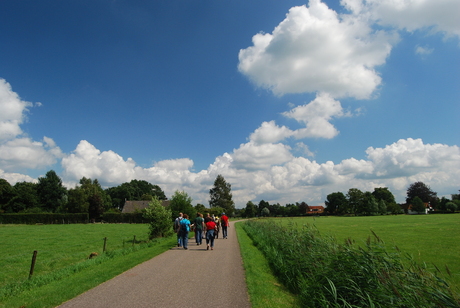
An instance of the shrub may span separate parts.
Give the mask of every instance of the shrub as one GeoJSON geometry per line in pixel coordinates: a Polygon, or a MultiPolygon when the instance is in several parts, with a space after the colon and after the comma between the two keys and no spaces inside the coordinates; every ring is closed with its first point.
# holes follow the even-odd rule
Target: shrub
{"type": "Polygon", "coordinates": [[[172,235],[173,231],[172,218],[172,214],[171,210],[166,208],[162,206],[161,202],[156,195],[149,204],[149,207],[145,209],[143,216],[149,223],[149,239],[160,237],[164,237],[172,235]]]}

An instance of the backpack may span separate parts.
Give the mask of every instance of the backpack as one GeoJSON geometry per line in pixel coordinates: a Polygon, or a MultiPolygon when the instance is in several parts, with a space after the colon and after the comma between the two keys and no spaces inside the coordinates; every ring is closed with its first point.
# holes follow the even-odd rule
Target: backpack
{"type": "Polygon", "coordinates": [[[181,232],[182,231],[187,231],[187,224],[186,224],[184,219],[180,221],[181,232]]]}

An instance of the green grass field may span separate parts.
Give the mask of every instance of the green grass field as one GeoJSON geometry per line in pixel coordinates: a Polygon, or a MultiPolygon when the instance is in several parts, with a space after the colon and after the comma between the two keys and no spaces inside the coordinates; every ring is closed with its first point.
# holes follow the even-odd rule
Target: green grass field
{"type": "Polygon", "coordinates": [[[0,281],[0,288],[8,283],[18,282],[28,279],[33,251],[38,251],[34,273],[34,277],[49,273],[87,259],[92,252],[103,253],[104,237],[107,237],[106,250],[110,251],[131,246],[135,235],[136,241],[148,241],[148,226],[144,224],[71,224],[69,225],[0,225],[0,266],[1,270],[0,281]]]}
{"type": "Polygon", "coordinates": [[[340,244],[348,238],[353,239],[358,245],[364,243],[368,237],[373,237],[372,230],[385,242],[389,252],[396,246],[404,253],[411,255],[416,262],[420,264],[426,263],[429,268],[434,270],[434,264],[446,275],[446,265],[452,275],[447,279],[460,290],[460,215],[456,214],[440,215],[416,215],[345,217],[326,216],[320,217],[285,218],[275,218],[287,227],[291,223],[300,228],[305,224],[315,225],[323,236],[334,236],[340,244]]]}

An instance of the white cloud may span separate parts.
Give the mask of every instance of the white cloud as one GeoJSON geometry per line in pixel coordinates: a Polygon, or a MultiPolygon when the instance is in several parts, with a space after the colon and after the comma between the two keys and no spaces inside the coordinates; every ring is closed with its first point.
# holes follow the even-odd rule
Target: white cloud
{"type": "Polygon", "coordinates": [[[411,31],[422,29],[429,29],[433,32],[441,32],[449,36],[455,35],[460,37],[460,19],[458,17],[460,10],[460,1],[456,0],[439,0],[435,1],[427,0],[341,0],[341,4],[345,6],[356,15],[365,16],[374,21],[386,26],[392,26],[411,31]]]}
{"type": "Polygon", "coordinates": [[[0,144],[0,168],[6,170],[29,169],[41,169],[55,164],[62,155],[60,148],[55,145],[54,141],[51,138],[45,137],[43,142],[32,141],[30,138],[19,138],[7,141],[0,144]]]}
{"type": "Polygon", "coordinates": [[[309,7],[303,6],[291,8],[285,19],[274,30],[272,34],[264,33],[256,34],[253,38],[253,46],[240,50],[239,55],[239,70],[248,77],[258,86],[270,89],[275,95],[282,95],[288,93],[321,92],[328,92],[334,97],[354,97],[360,99],[368,99],[381,82],[381,77],[374,71],[375,66],[383,64],[391,49],[391,41],[395,38],[381,31],[373,32],[365,20],[348,16],[342,17],[318,0],[310,0],[309,7]]]}
{"type": "Polygon", "coordinates": [[[10,84],[3,79],[0,79],[0,141],[7,140],[15,137],[23,133],[20,126],[24,121],[25,117],[24,113],[28,111],[28,107],[32,107],[32,103],[21,100],[17,93],[13,91],[10,84]]]}
{"type": "Polygon", "coordinates": [[[274,144],[264,144],[258,145],[251,141],[245,144],[243,144],[233,152],[232,157],[233,159],[232,166],[238,169],[259,170],[268,168],[273,165],[277,165],[282,164],[292,159],[289,146],[280,143],[274,144]]]}
{"type": "Polygon", "coordinates": [[[283,140],[291,136],[292,136],[293,132],[288,128],[284,126],[280,127],[275,124],[275,121],[271,121],[269,122],[263,122],[261,126],[257,129],[250,136],[250,140],[257,144],[275,143],[283,140]]]}
{"type": "Polygon", "coordinates": [[[27,175],[22,174],[18,173],[10,173],[3,171],[5,170],[0,169],[0,178],[4,179],[11,185],[13,185],[17,183],[18,182],[34,182],[34,183],[38,182],[37,179],[35,179],[27,175]]]}
{"type": "Polygon", "coordinates": [[[434,50],[434,49],[428,47],[424,47],[417,45],[415,48],[415,53],[423,57],[431,54],[434,50]]]}
{"type": "Polygon", "coordinates": [[[334,137],[338,134],[338,130],[329,122],[333,117],[339,118],[345,115],[340,102],[333,99],[327,93],[322,93],[317,96],[315,100],[305,105],[297,107],[288,112],[284,112],[283,115],[289,118],[292,118],[306,125],[306,128],[297,130],[293,134],[297,139],[308,138],[306,137],[321,138],[325,138],[329,139],[334,137]]]}

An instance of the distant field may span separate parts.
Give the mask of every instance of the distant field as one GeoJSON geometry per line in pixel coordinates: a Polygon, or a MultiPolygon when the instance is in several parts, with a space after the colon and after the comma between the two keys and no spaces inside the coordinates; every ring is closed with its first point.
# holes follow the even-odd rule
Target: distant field
{"type": "Polygon", "coordinates": [[[38,251],[37,259],[34,274],[36,276],[49,273],[84,260],[93,252],[102,253],[105,238],[107,236],[106,251],[111,251],[132,245],[135,234],[136,242],[148,240],[148,226],[144,224],[72,224],[70,225],[0,225],[0,266],[1,270],[0,281],[0,288],[8,283],[18,282],[26,280],[29,274],[32,256],[34,249],[38,251]]]}
{"type": "Polygon", "coordinates": [[[439,215],[409,215],[387,216],[345,217],[338,217],[332,216],[328,217],[278,218],[276,220],[287,226],[292,223],[299,229],[305,224],[315,225],[321,234],[335,237],[339,243],[343,243],[345,239],[351,238],[358,244],[364,243],[369,236],[373,237],[371,230],[375,232],[386,244],[389,252],[395,245],[404,253],[408,253],[420,264],[425,262],[429,268],[434,269],[433,263],[444,273],[446,273],[446,264],[452,276],[449,280],[460,289],[460,214],[439,215]]]}

